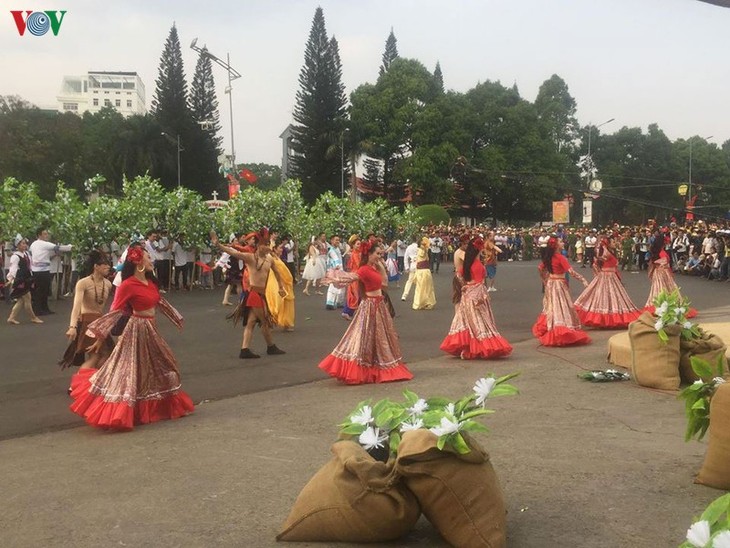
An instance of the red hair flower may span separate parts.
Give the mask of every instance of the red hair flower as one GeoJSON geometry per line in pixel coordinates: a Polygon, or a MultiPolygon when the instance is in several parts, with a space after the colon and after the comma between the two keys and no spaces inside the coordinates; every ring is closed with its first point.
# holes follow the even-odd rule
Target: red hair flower
{"type": "Polygon", "coordinates": [[[130,262],[133,264],[137,265],[141,264],[144,254],[144,250],[140,247],[133,247],[128,250],[127,254],[126,261],[130,262]]]}

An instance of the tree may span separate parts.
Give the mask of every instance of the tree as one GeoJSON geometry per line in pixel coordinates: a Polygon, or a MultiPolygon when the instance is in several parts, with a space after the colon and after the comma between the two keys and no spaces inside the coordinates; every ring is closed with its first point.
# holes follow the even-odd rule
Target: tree
{"type": "Polygon", "coordinates": [[[281,178],[281,167],[277,165],[273,165],[264,163],[247,163],[243,164],[239,164],[238,169],[247,169],[256,175],[257,180],[254,186],[260,190],[274,190],[280,187],[282,183],[281,178]]]}
{"type": "Polygon", "coordinates": [[[342,70],[336,38],[328,39],[322,9],[317,7],[305,51],[305,61],[299,76],[300,88],[297,92],[294,119],[292,147],[296,154],[291,157],[293,175],[302,181],[302,191],[306,201],[311,202],[319,195],[327,190],[339,193],[342,166],[340,154],[332,154],[332,147],[341,143],[346,121],[346,107],[347,101],[342,80],[342,70]]]}
{"type": "Polygon", "coordinates": [[[442,71],[439,62],[437,61],[434,71],[434,80],[437,92],[441,95],[444,91],[444,84],[442,71]]]}
{"type": "Polygon", "coordinates": [[[217,135],[221,129],[218,108],[218,103],[215,91],[215,85],[212,70],[212,63],[210,58],[207,54],[207,48],[203,47],[197,62],[191,87],[189,107],[194,121],[199,125],[210,141],[215,149],[219,149],[223,138],[217,135]]]}
{"type": "Polygon", "coordinates": [[[385,43],[385,49],[382,58],[382,63],[379,70],[379,75],[382,76],[390,67],[393,61],[399,57],[397,47],[397,40],[391,27],[390,33],[385,43]]]}
{"type": "Polygon", "coordinates": [[[540,87],[535,101],[535,105],[539,118],[544,125],[544,129],[559,153],[574,142],[577,133],[578,125],[575,117],[576,109],[576,101],[570,94],[567,85],[564,80],[554,73],[550,79],[546,80],[540,87]]]}

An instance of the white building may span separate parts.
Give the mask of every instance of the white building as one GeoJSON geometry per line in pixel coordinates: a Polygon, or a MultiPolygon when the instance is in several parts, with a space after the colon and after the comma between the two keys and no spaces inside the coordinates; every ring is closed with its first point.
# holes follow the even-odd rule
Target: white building
{"type": "Polygon", "coordinates": [[[138,115],[146,113],[146,105],[145,86],[136,72],[114,72],[91,71],[85,76],[64,76],[61,90],[57,98],[57,111],[62,112],[73,112],[80,115],[86,112],[96,113],[105,106],[111,106],[125,116],[138,115]]]}

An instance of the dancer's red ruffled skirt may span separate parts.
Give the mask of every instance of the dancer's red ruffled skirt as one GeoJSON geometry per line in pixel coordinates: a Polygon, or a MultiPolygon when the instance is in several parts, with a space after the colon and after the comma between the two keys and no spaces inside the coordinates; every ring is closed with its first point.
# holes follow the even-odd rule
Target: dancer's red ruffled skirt
{"type": "Polygon", "coordinates": [[[469,283],[460,288],[461,298],[455,308],[455,314],[448,334],[441,344],[440,348],[447,353],[467,359],[487,359],[507,356],[512,352],[512,348],[505,338],[500,335],[496,327],[487,290],[483,283],[469,283]]]}
{"type": "Polygon", "coordinates": [[[591,339],[581,328],[579,320],[571,299],[567,285],[564,279],[548,279],[545,285],[545,291],[543,301],[543,309],[532,329],[534,336],[538,338],[541,344],[545,346],[560,346],[581,345],[590,343],[591,339]]]}
{"type": "Polygon", "coordinates": [[[625,328],[639,317],[641,313],[631,300],[623,286],[615,270],[615,269],[598,272],[590,284],[575,301],[575,307],[581,324],[597,328],[612,329],[625,328]]]}
{"type": "Polygon", "coordinates": [[[577,312],[582,325],[590,327],[606,329],[622,329],[628,327],[628,324],[636,320],[641,315],[641,311],[637,310],[633,312],[613,313],[607,313],[591,312],[577,308],[577,312]]]}
{"type": "Polygon", "coordinates": [[[187,393],[181,390],[171,393],[160,399],[151,399],[138,401],[132,405],[123,401],[105,401],[104,396],[92,394],[90,378],[97,370],[89,368],[79,370],[71,379],[71,396],[75,402],[69,407],[72,411],[85,419],[88,424],[95,427],[118,430],[131,430],[135,425],[146,424],[163,420],[180,418],[194,411],[194,403],[187,393]]]}
{"type": "MultiPolygon", "coordinates": [[[[671,293],[675,290],[679,289],[668,266],[664,265],[657,265],[650,274],[650,292],[642,312],[647,311],[655,315],[655,310],[654,301],[659,294],[663,291],[671,293]]],[[[695,308],[690,308],[686,314],[686,318],[694,318],[699,313],[695,308]]]]}
{"type": "Polygon", "coordinates": [[[538,317],[536,322],[533,326],[532,331],[535,336],[543,346],[554,346],[558,347],[563,346],[582,345],[589,344],[591,340],[587,333],[579,328],[574,328],[563,326],[555,326],[551,329],[547,329],[547,316],[542,312],[538,317]]]}
{"type": "Polygon", "coordinates": [[[363,297],[347,330],[334,350],[319,364],[319,368],[336,378],[347,384],[375,383],[408,380],[414,377],[403,362],[397,334],[383,297],[363,297]]]}

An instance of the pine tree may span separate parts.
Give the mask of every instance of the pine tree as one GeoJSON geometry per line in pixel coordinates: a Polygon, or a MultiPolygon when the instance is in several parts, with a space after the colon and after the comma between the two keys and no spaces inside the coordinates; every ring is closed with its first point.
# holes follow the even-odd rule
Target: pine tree
{"type": "Polygon", "coordinates": [[[440,64],[437,60],[433,75],[437,93],[442,95],[444,91],[444,86],[442,70],[441,69],[440,64]]]}
{"type": "Polygon", "coordinates": [[[339,195],[342,171],[340,149],[346,118],[346,99],[344,87],[341,81],[342,71],[337,42],[334,38],[328,40],[322,8],[316,9],[305,53],[305,61],[299,76],[300,88],[297,93],[294,117],[292,148],[296,153],[291,159],[293,175],[302,181],[302,194],[307,201],[314,201],[318,195],[329,190],[339,195]]]}
{"type": "Polygon", "coordinates": [[[212,70],[212,63],[210,58],[207,54],[207,50],[204,46],[197,62],[191,88],[189,107],[194,120],[209,137],[216,149],[220,148],[222,138],[218,135],[221,130],[218,108],[218,103],[215,91],[215,85],[212,70]]]}
{"type": "Polygon", "coordinates": [[[379,75],[381,75],[387,71],[392,61],[399,57],[397,47],[397,40],[391,27],[391,31],[385,43],[385,50],[382,56],[382,64],[379,70],[379,75]]]}

